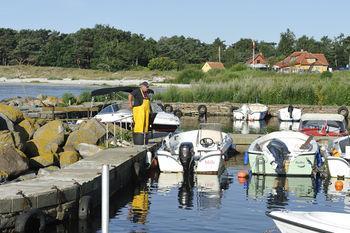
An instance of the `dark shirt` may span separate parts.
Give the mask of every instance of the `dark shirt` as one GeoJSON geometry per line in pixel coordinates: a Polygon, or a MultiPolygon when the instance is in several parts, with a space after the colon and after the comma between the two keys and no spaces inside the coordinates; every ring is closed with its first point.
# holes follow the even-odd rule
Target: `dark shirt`
{"type": "Polygon", "coordinates": [[[140,88],[138,88],[134,90],[130,93],[134,98],[134,102],[133,105],[134,107],[142,105],[143,101],[143,99],[148,99],[148,92],[142,94],[142,92],[140,88]]]}

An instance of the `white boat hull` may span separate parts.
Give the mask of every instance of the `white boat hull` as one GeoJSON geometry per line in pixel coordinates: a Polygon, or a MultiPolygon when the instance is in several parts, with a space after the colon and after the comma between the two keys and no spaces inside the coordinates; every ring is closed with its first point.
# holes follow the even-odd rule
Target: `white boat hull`
{"type": "Polygon", "coordinates": [[[264,105],[256,103],[257,104],[244,104],[240,109],[236,110],[233,111],[233,118],[236,120],[241,120],[256,121],[265,119],[266,115],[267,115],[268,109],[266,105],[264,105]]]}
{"type": "Polygon", "coordinates": [[[341,177],[350,178],[350,166],[349,162],[344,159],[345,158],[337,157],[330,156],[326,158],[326,162],[329,174],[332,177],[341,177]]]}
{"type": "Polygon", "coordinates": [[[292,114],[292,118],[288,111],[288,107],[284,108],[283,108],[278,111],[278,118],[282,121],[300,121],[302,113],[301,109],[295,108],[293,108],[292,114]]]}
{"type": "Polygon", "coordinates": [[[271,217],[279,229],[283,233],[298,233],[302,232],[304,233],[325,232],[323,233],[332,232],[341,233],[350,232],[350,224],[349,226],[350,218],[350,214],[345,213],[325,212],[316,212],[282,211],[273,211],[266,214],[271,217]]]}
{"type": "Polygon", "coordinates": [[[318,152],[318,146],[316,140],[311,140],[307,148],[308,149],[300,149],[303,144],[308,140],[308,136],[299,132],[289,131],[278,131],[263,136],[255,140],[249,147],[247,151],[249,159],[249,164],[253,174],[262,175],[287,175],[310,176],[312,173],[315,162],[316,155],[318,152]],[[270,142],[274,141],[276,140],[284,144],[290,153],[283,156],[282,160],[272,153],[269,148],[270,142]]]}
{"type": "Polygon", "coordinates": [[[170,135],[163,140],[163,144],[156,152],[159,168],[161,172],[183,172],[183,168],[179,158],[179,148],[182,143],[191,143],[193,146],[193,152],[194,170],[196,173],[211,174],[216,174],[220,173],[223,167],[223,161],[230,148],[234,148],[231,137],[228,134],[213,130],[193,130],[187,132],[179,133],[174,135],[170,135]],[[208,147],[204,147],[199,143],[201,138],[210,138],[213,140],[213,144],[208,147]]]}

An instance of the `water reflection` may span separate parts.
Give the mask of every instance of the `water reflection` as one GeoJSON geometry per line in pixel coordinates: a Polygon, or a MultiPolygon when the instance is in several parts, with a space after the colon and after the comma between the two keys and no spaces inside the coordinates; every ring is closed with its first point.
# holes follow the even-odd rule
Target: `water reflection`
{"type": "Polygon", "coordinates": [[[280,208],[284,208],[288,203],[290,194],[298,198],[298,200],[309,200],[315,198],[317,194],[318,190],[316,183],[316,179],[311,177],[286,177],[264,176],[252,176],[249,182],[247,193],[248,197],[254,199],[258,199],[262,197],[267,197],[267,209],[280,208]]]}
{"type": "Polygon", "coordinates": [[[299,129],[300,122],[291,122],[281,121],[279,126],[279,130],[289,130],[298,131],[299,129]]]}
{"type": "Polygon", "coordinates": [[[265,133],[266,131],[266,122],[263,120],[259,120],[261,121],[233,121],[233,131],[237,133],[246,134],[256,134],[265,133]]]}
{"type": "Polygon", "coordinates": [[[146,184],[147,183],[140,183],[135,189],[133,197],[131,204],[131,209],[130,207],[129,212],[128,218],[131,222],[145,224],[147,217],[147,216],[149,209],[149,199],[148,188],[146,184]]]}
{"type": "Polygon", "coordinates": [[[195,175],[185,175],[174,173],[160,173],[157,182],[158,185],[157,188],[158,193],[168,193],[172,190],[177,188],[178,192],[178,207],[182,209],[192,209],[195,207],[199,209],[220,208],[222,195],[223,190],[228,189],[230,181],[226,176],[225,173],[221,176],[213,175],[193,174],[195,175]]]}

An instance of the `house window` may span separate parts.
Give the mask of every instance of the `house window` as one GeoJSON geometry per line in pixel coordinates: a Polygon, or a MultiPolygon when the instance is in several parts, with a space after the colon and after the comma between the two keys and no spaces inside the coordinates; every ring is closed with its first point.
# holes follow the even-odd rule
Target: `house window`
{"type": "Polygon", "coordinates": [[[257,60],[257,64],[260,64],[260,60],[257,60]]]}

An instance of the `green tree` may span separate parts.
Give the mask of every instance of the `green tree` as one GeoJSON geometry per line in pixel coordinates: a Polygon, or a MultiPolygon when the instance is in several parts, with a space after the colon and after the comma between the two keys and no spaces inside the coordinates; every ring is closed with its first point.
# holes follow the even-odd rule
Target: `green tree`
{"type": "Polygon", "coordinates": [[[177,63],[169,58],[167,57],[158,57],[160,58],[155,58],[151,59],[148,65],[148,68],[151,70],[163,70],[161,71],[168,70],[172,70],[177,68],[177,63]]]}
{"type": "Polygon", "coordinates": [[[291,54],[291,53],[295,51],[296,38],[293,32],[288,29],[287,30],[287,31],[280,34],[280,40],[278,44],[277,50],[280,55],[287,56],[291,54]]]}

